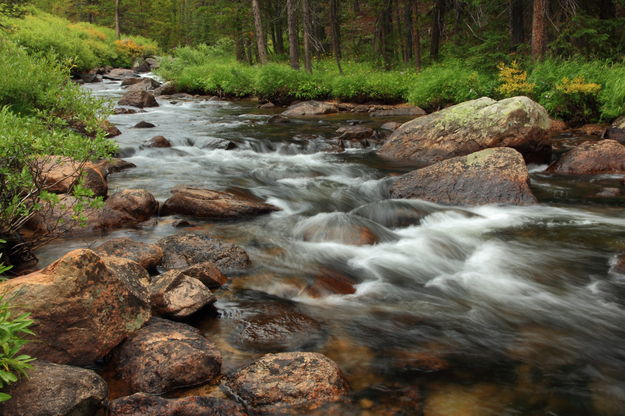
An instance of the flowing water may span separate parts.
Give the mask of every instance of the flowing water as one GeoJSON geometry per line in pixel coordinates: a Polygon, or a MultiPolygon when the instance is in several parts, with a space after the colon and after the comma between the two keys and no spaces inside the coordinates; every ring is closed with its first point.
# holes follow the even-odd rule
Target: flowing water
{"type": "MultiPolygon", "coordinates": [[[[194,221],[191,228],[174,228],[172,218],[162,218],[133,229],[63,240],[39,252],[43,264],[74,248],[89,246],[120,235],[151,243],[166,235],[192,231],[205,232],[245,247],[255,266],[217,293],[218,319],[208,315],[196,317],[193,323],[218,344],[224,356],[224,372],[271,351],[307,350],[323,352],[338,363],[352,386],[352,401],[340,409],[339,414],[358,415],[396,414],[417,415],[625,415],[625,276],[610,271],[616,255],[625,251],[625,219],[621,198],[597,199],[594,195],[605,186],[618,187],[620,177],[566,178],[544,174],[544,166],[532,167],[532,187],[542,204],[529,207],[450,208],[416,200],[388,201],[387,190],[392,177],[409,169],[379,160],[371,150],[353,149],[339,155],[316,150],[340,127],[355,122],[376,128],[383,122],[364,115],[329,116],[277,125],[267,124],[272,110],[260,110],[252,103],[199,99],[160,100],[161,106],[143,113],[110,117],[123,133],[117,139],[126,159],[138,167],[110,176],[110,192],[127,188],[145,188],[163,202],[177,183],[220,190],[244,190],[281,208],[280,212],[241,222],[194,221]],[[255,342],[240,336],[251,324],[270,332],[277,325],[274,343],[255,342]],[[141,148],[143,142],[156,134],[166,136],[174,145],[165,149],[141,148]],[[228,139],[239,146],[234,150],[213,150],[201,148],[211,138],[228,139]],[[131,128],[142,119],[157,125],[151,129],[131,128]],[[376,243],[361,246],[346,244],[362,237],[376,243]],[[280,333],[282,323],[293,332],[280,333]]],[[[117,98],[123,93],[118,82],[89,85],[96,95],[117,98]]],[[[219,393],[213,388],[200,388],[178,394],[219,393]]],[[[559,143],[565,148],[580,138],[560,136],[559,143]]]]}

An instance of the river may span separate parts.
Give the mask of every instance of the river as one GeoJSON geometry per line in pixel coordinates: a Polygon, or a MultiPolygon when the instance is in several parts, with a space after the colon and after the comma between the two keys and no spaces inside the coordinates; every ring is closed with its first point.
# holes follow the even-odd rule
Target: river
{"type": "MultiPolygon", "coordinates": [[[[44,264],[74,248],[88,247],[111,238],[125,236],[150,243],[172,233],[202,231],[245,247],[255,265],[217,293],[218,319],[208,313],[192,321],[222,350],[226,372],[270,351],[306,350],[322,352],[337,362],[352,386],[352,402],[340,414],[473,415],[625,415],[625,276],[609,271],[618,253],[625,252],[625,219],[621,199],[599,200],[592,196],[604,186],[619,186],[620,177],[564,178],[543,173],[544,166],[532,166],[532,188],[542,204],[528,207],[482,207],[467,209],[439,206],[421,201],[389,201],[386,196],[391,177],[409,169],[379,160],[371,150],[353,149],[341,154],[317,152],[318,144],[351,122],[377,128],[383,121],[356,114],[323,117],[276,125],[266,123],[274,111],[256,109],[257,103],[199,99],[159,100],[161,106],[142,113],[110,117],[124,134],[116,138],[126,159],[138,167],[110,176],[110,192],[127,188],[145,188],[163,202],[174,185],[185,184],[219,190],[246,191],[282,209],[276,213],[241,222],[192,221],[191,228],[175,228],[172,218],[158,218],[136,228],[58,241],[37,253],[44,264]],[[240,335],[250,324],[276,334],[276,342],[269,345],[246,340],[240,335]],[[354,228],[367,227],[377,244],[357,246],[344,243],[354,228]],[[199,148],[207,138],[229,139],[239,147],[233,150],[210,150],[199,148]],[[156,134],[166,136],[174,146],[166,149],[141,148],[141,144],[156,134]],[[337,294],[326,282],[338,279],[347,290],[337,294]],[[142,119],[157,125],[153,129],[131,128],[142,119]],[[283,325],[294,332],[280,333],[283,325]]],[[[88,85],[97,96],[117,98],[124,92],[117,81],[88,85]]],[[[564,147],[574,144],[579,137],[562,136],[558,143],[564,147]]],[[[218,395],[215,389],[201,388],[176,394],[191,394],[203,391],[218,395]]]]}

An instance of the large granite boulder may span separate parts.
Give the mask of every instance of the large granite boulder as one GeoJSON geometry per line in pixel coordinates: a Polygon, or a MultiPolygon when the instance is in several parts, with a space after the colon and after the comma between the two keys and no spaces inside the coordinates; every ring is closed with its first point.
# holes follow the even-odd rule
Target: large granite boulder
{"type": "Polygon", "coordinates": [[[23,348],[23,353],[45,360],[63,364],[88,365],[102,358],[127,337],[142,326],[150,317],[150,307],[137,297],[106,263],[102,258],[92,251],[84,249],[70,252],[54,263],[39,271],[0,283],[0,295],[15,304],[15,313],[29,313],[34,322],[32,329],[36,336],[36,341],[28,344],[23,348]]]}
{"type": "Polygon", "coordinates": [[[201,218],[228,219],[236,219],[260,215],[279,210],[278,208],[272,205],[261,202],[253,198],[234,194],[226,192],[222,192],[188,186],[176,186],[171,190],[172,196],[163,205],[161,209],[161,215],[167,215],[178,214],[201,218]]]}
{"type": "Polygon", "coordinates": [[[550,125],[550,119],[545,109],[537,103],[526,97],[515,97],[498,101],[484,97],[479,99],[462,103],[416,119],[404,124],[395,131],[378,151],[378,155],[386,159],[410,161],[426,165],[454,157],[466,155],[483,149],[495,147],[513,147],[531,160],[542,159],[550,155],[550,148],[547,142],[550,125]]]}
{"type": "Polygon", "coordinates": [[[115,363],[118,371],[124,380],[128,382],[133,392],[142,392],[154,394],[162,394],[178,388],[202,384],[212,381],[220,375],[222,359],[220,352],[216,349],[215,345],[203,336],[200,331],[186,324],[173,322],[158,318],[152,318],[148,324],[134,334],[122,344],[116,354],[115,363]]]}
{"type": "Polygon", "coordinates": [[[9,387],[7,392],[13,397],[8,401],[0,404],[0,414],[8,416],[92,416],[101,408],[108,394],[108,388],[106,382],[93,371],[71,366],[56,364],[41,360],[32,363],[33,368],[28,371],[28,377],[24,377],[9,387]]]}
{"type": "Polygon", "coordinates": [[[537,202],[529,187],[529,174],[521,154],[510,148],[493,148],[443,161],[427,167],[413,171],[398,178],[391,188],[390,193],[392,198],[402,198],[421,199],[441,204],[473,206],[491,204],[500,204],[523,205],[533,204],[537,202]]]}
{"type": "Polygon", "coordinates": [[[625,173],[625,146],[614,140],[602,140],[597,142],[585,142],[564,154],[560,159],[549,167],[548,171],[553,173],[573,175],[594,174],[618,174],[625,173]]]}
{"type": "Polygon", "coordinates": [[[128,238],[118,238],[107,241],[96,248],[95,252],[103,256],[113,256],[125,258],[136,262],[146,269],[153,270],[163,257],[163,251],[159,246],[135,241],[128,238]]]}
{"type": "Polygon", "coordinates": [[[137,108],[154,107],[158,107],[159,105],[155,98],[153,94],[144,90],[140,89],[126,92],[121,98],[118,103],[121,105],[139,107],[137,108]]]}

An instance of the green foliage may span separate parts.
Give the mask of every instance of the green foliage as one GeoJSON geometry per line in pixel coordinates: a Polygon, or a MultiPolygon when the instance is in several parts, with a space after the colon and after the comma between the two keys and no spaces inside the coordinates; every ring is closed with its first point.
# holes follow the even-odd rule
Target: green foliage
{"type": "Polygon", "coordinates": [[[42,12],[31,8],[25,17],[5,19],[10,28],[9,36],[12,41],[26,48],[32,53],[41,53],[47,57],[56,56],[63,60],[70,62],[74,70],[83,71],[106,65],[119,66],[130,66],[135,58],[140,55],[152,55],[158,53],[158,47],[155,42],[142,37],[127,37],[116,43],[115,32],[111,29],[86,23],[71,23],[65,19],[42,12]]]}
{"type": "Polygon", "coordinates": [[[436,65],[430,66],[419,73],[410,89],[408,99],[415,104],[420,106],[427,110],[436,110],[448,105],[479,98],[483,96],[492,96],[496,86],[496,82],[494,76],[488,73],[478,72],[458,61],[449,61],[436,65]]]}

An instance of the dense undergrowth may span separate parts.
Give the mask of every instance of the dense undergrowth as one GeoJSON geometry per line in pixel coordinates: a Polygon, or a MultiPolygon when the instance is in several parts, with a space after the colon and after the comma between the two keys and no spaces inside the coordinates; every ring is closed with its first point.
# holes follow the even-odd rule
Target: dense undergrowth
{"type": "Polygon", "coordinates": [[[230,97],[244,97],[255,96],[281,104],[296,100],[321,99],[334,99],[352,102],[410,102],[430,111],[449,105],[484,96],[499,98],[523,94],[531,97],[547,108],[552,115],[575,124],[611,120],[625,113],[625,64],[597,60],[551,59],[536,63],[529,62],[518,64],[514,62],[500,63],[495,62],[489,67],[482,65],[475,67],[463,60],[451,59],[428,66],[418,73],[411,69],[384,71],[368,63],[343,62],[344,75],[340,74],[331,60],[316,62],[312,74],[294,70],[284,63],[273,63],[262,66],[251,66],[236,61],[223,45],[179,48],[173,52],[173,56],[164,60],[160,72],[164,78],[174,80],[182,91],[230,97]],[[515,76],[525,79],[526,89],[518,91],[514,88],[519,81],[515,76]],[[518,68],[511,77],[509,68],[518,68]]]}
{"type": "Polygon", "coordinates": [[[73,23],[63,18],[48,14],[32,8],[23,17],[3,18],[2,25],[7,28],[5,32],[14,43],[24,47],[33,53],[53,54],[59,59],[71,62],[73,69],[77,71],[86,71],[94,68],[108,65],[122,67],[130,67],[137,57],[154,55],[159,52],[158,45],[152,40],[139,36],[124,36],[118,41],[115,36],[115,32],[111,29],[83,22],[73,23]]]}

